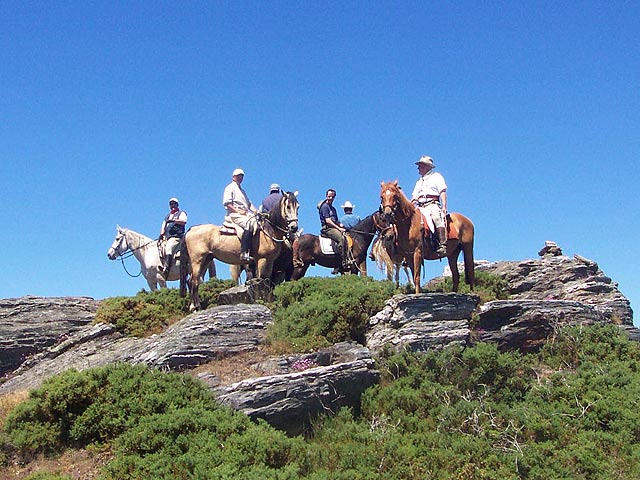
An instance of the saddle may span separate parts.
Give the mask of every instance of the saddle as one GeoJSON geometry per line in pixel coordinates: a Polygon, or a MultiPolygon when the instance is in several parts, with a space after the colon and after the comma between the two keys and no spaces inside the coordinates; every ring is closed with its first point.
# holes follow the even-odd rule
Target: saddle
{"type": "Polygon", "coordinates": [[[219,229],[220,235],[234,235],[241,239],[242,235],[243,229],[231,221],[231,219],[225,215],[223,223],[219,229]]]}
{"type": "MultiPolygon", "coordinates": [[[[326,237],[321,234],[319,237],[319,241],[321,252],[326,255],[337,255],[339,254],[337,242],[328,237],[326,237]]],[[[345,238],[347,242],[347,248],[349,252],[352,250],[353,240],[350,236],[346,235],[345,238]]]]}
{"type": "MultiPolygon", "coordinates": [[[[423,213],[418,209],[416,209],[420,214],[421,224],[423,231],[423,251],[425,252],[425,258],[429,260],[439,259],[440,257],[435,253],[438,247],[438,239],[436,234],[430,230],[428,222],[423,213]],[[427,245],[429,247],[426,251],[424,249],[427,245]]],[[[451,220],[450,214],[447,214],[445,221],[446,225],[445,231],[447,240],[452,239],[459,239],[459,232],[451,220]]]]}

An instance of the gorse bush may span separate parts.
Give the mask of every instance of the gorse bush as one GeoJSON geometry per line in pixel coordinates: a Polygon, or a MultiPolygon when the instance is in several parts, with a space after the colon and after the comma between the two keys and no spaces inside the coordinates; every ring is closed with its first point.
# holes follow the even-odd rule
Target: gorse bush
{"type": "Polygon", "coordinates": [[[467,350],[453,347],[440,352],[395,355],[380,362],[384,382],[364,393],[361,418],[353,418],[346,414],[324,420],[311,444],[315,454],[314,472],[324,470],[329,478],[349,478],[341,473],[346,470],[358,478],[403,479],[433,478],[522,479],[591,479],[640,478],[640,414],[637,404],[640,397],[640,347],[613,326],[565,330],[544,351],[536,355],[500,354],[494,346],[481,344],[467,350]],[[581,360],[573,365],[567,362],[575,357],[581,360]],[[550,364],[563,366],[558,370],[550,369],[550,364]],[[353,451],[364,452],[354,456],[353,451]]]}
{"type": "Polygon", "coordinates": [[[170,408],[201,405],[210,408],[215,408],[215,402],[203,386],[190,377],[174,373],[162,373],[141,365],[115,364],[109,366],[80,372],[69,370],[46,381],[41,388],[32,391],[28,399],[10,412],[6,419],[5,428],[13,444],[25,454],[53,451],[66,446],[85,446],[92,443],[109,441],[136,425],[140,418],[147,415],[166,412],[170,408]]]}
{"type": "Polygon", "coordinates": [[[293,350],[305,351],[348,340],[364,343],[364,334],[370,317],[383,308],[384,302],[395,293],[395,287],[392,282],[381,282],[365,277],[347,275],[337,278],[308,277],[295,282],[286,282],[277,286],[275,290],[275,301],[272,306],[274,311],[274,323],[269,330],[268,337],[271,342],[289,344],[293,350]]]}
{"type": "Polygon", "coordinates": [[[73,445],[110,443],[114,458],[102,471],[102,480],[151,479],[362,479],[396,480],[415,479],[623,479],[640,478],[640,345],[627,339],[616,327],[606,326],[562,330],[539,354],[499,353],[494,345],[480,344],[472,348],[451,347],[441,351],[418,354],[405,352],[379,360],[382,382],[364,393],[359,416],[346,409],[316,420],[310,438],[289,438],[261,422],[253,423],[247,417],[217,406],[207,390],[188,376],[120,365],[83,372],[68,372],[49,381],[8,414],[4,435],[10,448],[32,453],[51,451],[73,445]]]}
{"type": "MultiPolygon", "coordinates": [[[[480,296],[480,303],[485,303],[494,300],[504,300],[509,298],[508,282],[501,277],[492,273],[475,270],[475,284],[472,292],[470,288],[463,280],[462,273],[459,288],[459,293],[470,294],[474,294],[480,296]]],[[[437,281],[431,282],[424,290],[434,292],[451,292],[453,285],[451,277],[443,277],[437,281]]],[[[412,291],[406,293],[414,293],[412,291]]]]}
{"type": "MultiPolygon", "coordinates": [[[[95,321],[113,324],[120,331],[127,335],[141,337],[160,332],[173,322],[185,316],[188,312],[189,301],[187,296],[180,298],[178,289],[161,289],[153,292],[140,291],[135,297],[114,297],[103,300],[96,313],[95,321]]],[[[231,280],[212,279],[200,285],[199,291],[203,308],[215,305],[220,292],[235,285],[231,280]]]]}

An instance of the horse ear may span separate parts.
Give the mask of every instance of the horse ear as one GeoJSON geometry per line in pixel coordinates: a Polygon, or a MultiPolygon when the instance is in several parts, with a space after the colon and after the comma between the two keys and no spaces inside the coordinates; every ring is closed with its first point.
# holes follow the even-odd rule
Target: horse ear
{"type": "Polygon", "coordinates": [[[293,192],[293,194],[296,198],[297,197],[299,193],[297,190],[293,192]]]}
{"type": "Polygon", "coordinates": [[[383,187],[385,183],[384,181],[381,181],[380,185],[382,186],[380,187],[383,187]]]}
{"type": "Polygon", "coordinates": [[[119,227],[121,226],[117,224],[117,230],[118,232],[122,232],[122,227],[119,227]]]}
{"type": "Polygon", "coordinates": [[[398,180],[396,180],[393,182],[394,186],[396,186],[397,188],[398,184],[398,180]]]}

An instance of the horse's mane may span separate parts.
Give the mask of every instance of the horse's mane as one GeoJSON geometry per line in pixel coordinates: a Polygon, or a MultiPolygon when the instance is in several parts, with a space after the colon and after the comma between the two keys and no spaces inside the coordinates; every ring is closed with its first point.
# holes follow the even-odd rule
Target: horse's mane
{"type": "Polygon", "coordinates": [[[353,227],[348,231],[355,233],[367,232],[371,229],[371,225],[375,223],[373,219],[375,212],[362,219],[353,227]]]}
{"type": "Polygon", "coordinates": [[[388,189],[393,190],[398,199],[398,205],[401,211],[402,215],[406,218],[411,218],[415,211],[415,206],[411,202],[406,196],[396,180],[393,182],[388,182],[382,185],[381,191],[388,189]]]}
{"type": "Polygon", "coordinates": [[[269,214],[269,219],[271,224],[276,225],[282,227],[286,225],[286,221],[282,215],[282,207],[285,202],[297,202],[297,197],[291,192],[283,192],[282,198],[279,201],[276,208],[272,208],[269,214]]]}
{"type": "Polygon", "coordinates": [[[150,244],[153,240],[151,238],[127,228],[121,228],[126,237],[130,237],[132,241],[127,240],[128,243],[131,250],[134,250],[150,244]]]}

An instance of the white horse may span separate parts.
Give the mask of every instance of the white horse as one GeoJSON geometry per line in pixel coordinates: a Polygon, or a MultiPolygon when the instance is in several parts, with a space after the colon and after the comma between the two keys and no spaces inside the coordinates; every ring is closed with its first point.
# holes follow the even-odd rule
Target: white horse
{"type": "MultiPolygon", "coordinates": [[[[178,256],[171,267],[168,278],[165,279],[164,275],[160,272],[161,262],[158,246],[158,241],[136,232],[129,229],[123,228],[118,225],[115,239],[107,253],[108,259],[115,260],[120,257],[124,257],[128,252],[136,258],[140,263],[141,273],[145,278],[151,290],[155,291],[159,283],[161,288],[166,288],[166,280],[173,281],[180,279],[180,260],[178,256]]],[[[215,277],[215,266],[213,275],[215,277]]]]}

